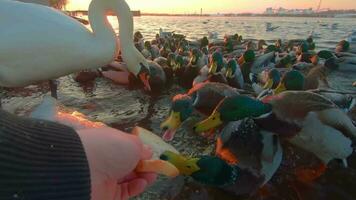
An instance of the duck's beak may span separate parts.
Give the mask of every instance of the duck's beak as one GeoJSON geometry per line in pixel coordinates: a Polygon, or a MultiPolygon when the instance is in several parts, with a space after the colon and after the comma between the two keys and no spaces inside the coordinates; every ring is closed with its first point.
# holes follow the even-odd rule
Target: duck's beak
{"type": "Polygon", "coordinates": [[[274,91],[274,93],[275,95],[280,93],[286,90],[287,90],[284,83],[280,83],[274,91]]]}
{"type": "Polygon", "coordinates": [[[145,73],[140,73],[139,76],[140,79],[144,85],[144,86],[147,91],[151,91],[151,87],[149,81],[150,77],[148,73],[144,72],[145,73]]]}
{"type": "Polygon", "coordinates": [[[178,63],[174,65],[174,71],[178,71],[176,70],[180,69],[181,65],[178,63]]]}
{"type": "Polygon", "coordinates": [[[245,63],[244,56],[240,56],[239,60],[238,58],[238,63],[240,66],[245,63]]]}
{"type": "Polygon", "coordinates": [[[170,66],[175,66],[175,61],[173,60],[170,61],[170,66]]]}
{"type": "Polygon", "coordinates": [[[214,61],[211,65],[209,70],[209,74],[215,74],[217,69],[217,63],[215,62],[214,61]]]}
{"type": "Polygon", "coordinates": [[[273,85],[273,79],[269,78],[268,78],[268,80],[263,87],[263,89],[271,89],[273,85]]]}
{"type": "Polygon", "coordinates": [[[165,131],[163,138],[165,141],[169,141],[173,140],[176,130],[178,129],[181,124],[180,113],[178,112],[171,111],[170,115],[167,120],[163,122],[160,126],[163,131],[165,131]]]}
{"type": "Polygon", "coordinates": [[[219,126],[223,124],[223,122],[220,117],[220,113],[218,112],[214,112],[212,115],[205,120],[196,124],[193,129],[194,129],[195,132],[200,133],[210,130],[219,126]]]}
{"type": "Polygon", "coordinates": [[[197,59],[196,56],[192,56],[191,60],[190,61],[191,64],[195,64],[197,59]]]}
{"type": "Polygon", "coordinates": [[[197,158],[187,158],[181,155],[174,153],[170,151],[165,151],[160,157],[161,160],[167,161],[173,165],[179,170],[180,174],[184,175],[189,176],[195,172],[200,170],[199,165],[198,167],[197,162],[200,160],[197,158]]]}
{"type": "Polygon", "coordinates": [[[228,78],[232,78],[233,75],[232,70],[231,68],[228,68],[226,72],[226,77],[228,78]]]}

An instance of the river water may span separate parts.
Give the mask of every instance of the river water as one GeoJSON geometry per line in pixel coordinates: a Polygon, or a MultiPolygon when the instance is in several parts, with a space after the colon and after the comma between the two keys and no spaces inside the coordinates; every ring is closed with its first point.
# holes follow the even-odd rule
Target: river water
{"type": "MultiPolygon", "coordinates": [[[[222,38],[226,34],[242,34],[244,38],[257,39],[264,39],[270,41],[278,39],[298,39],[305,38],[314,30],[317,49],[325,49],[334,48],[337,42],[346,37],[356,26],[356,19],[316,18],[293,18],[241,17],[232,18],[220,17],[135,17],[135,30],[141,31],[146,38],[153,39],[159,28],[186,35],[189,40],[195,40],[207,35],[209,31],[218,33],[218,38],[222,38]],[[270,22],[275,26],[281,26],[275,31],[266,33],[265,22],[270,22]]],[[[134,126],[139,125],[161,135],[159,125],[168,114],[171,98],[178,93],[185,92],[177,85],[157,96],[150,96],[140,90],[129,90],[124,86],[116,85],[107,80],[100,78],[90,85],[81,85],[74,81],[70,75],[59,79],[59,102],[69,108],[83,113],[93,120],[101,121],[121,130],[130,131],[134,126]]],[[[325,194],[333,199],[356,199],[356,160],[354,156],[349,161],[350,168],[346,169],[335,167],[331,169],[316,183],[309,185],[300,185],[283,181],[287,173],[282,167],[288,164],[288,156],[294,158],[294,149],[286,145],[286,160],[269,185],[274,188],[274,199],[323,199],[318,194],[325,194]]],[[[173,181],[161,179],[146,192],[136,199],[238,199],[215,189],[205,187],[181,177],[173,181]]],[[[30,112],[32,108],[40,103],[44,94],[48,93],[48,84],[39,84],[13,90],[6,92],[2,99],[4,109],[20,115],[25,115],[30,112]]],[[[200,118],[198,116],[184,124],[183,128],[177,132],[177,136],[172,143],[181,152],[188,155],[195,155],[209,153],[213,150],[214,141],[208,141],[199,137],[191,132],[191,125],[200,118]]],[[[355,73],[335,73],[332,78],[331,86],[337,89],[348,90],[355,90],[350,86],[356,77],[355,73]]],[[[113,25],[117,31],[118,23],[112,18],[113,25]]]]}

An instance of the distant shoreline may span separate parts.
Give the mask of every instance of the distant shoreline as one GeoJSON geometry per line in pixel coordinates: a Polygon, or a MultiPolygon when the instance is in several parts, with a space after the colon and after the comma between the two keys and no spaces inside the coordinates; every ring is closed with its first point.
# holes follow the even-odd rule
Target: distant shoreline
{"type": "Polygon", "coordinates": [[[147,13],[141,13],[141,16],[157,16],[176,17],[292,17],[311,18],[356,18],[356,13],[351,13],[355,15],[352,15],[348,16],[338,17],[338,15],[332,15],[314,14],[309,14],[303,15],[297,14],[299,15],[283,14],[284,15],[280,14],[226,14],[216,15],[206,14],[202,15],[196,14],[171,14],[147,13]]]}

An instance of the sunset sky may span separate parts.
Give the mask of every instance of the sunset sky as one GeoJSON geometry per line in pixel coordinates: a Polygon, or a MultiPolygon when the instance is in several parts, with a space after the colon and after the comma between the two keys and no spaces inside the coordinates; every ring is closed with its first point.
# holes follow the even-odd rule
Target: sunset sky
{"type": "MultiPolygon", "coordinates": [[[[203,12],[211,14],[219,12],[223,13],[232,12],[236,13],[247,12],[252,12],[256,13],[263,12],[268,7],[279,8],[277,7],[292,8],[312,8],[316,9],[319,0],[127,0],[132,10],[140,10],[143,12],[166,13],[189,13],[200,12],[200,8],[203,8],[203,12]]],[[[356,9],[356,0],[322,0],[322,4],[321,8],[340,9],[356,9]]],[[[67,7],[68,10],[79,9],[87,9],[90,0],[69,0],[70,3],[67,7]]]]}

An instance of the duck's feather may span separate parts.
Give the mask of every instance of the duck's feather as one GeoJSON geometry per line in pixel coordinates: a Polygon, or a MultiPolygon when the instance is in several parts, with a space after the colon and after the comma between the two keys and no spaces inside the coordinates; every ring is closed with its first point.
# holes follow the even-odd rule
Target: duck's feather
{"type": "Polygon", "coordinates": [[[351,120],[342,110],[333,108],[335,109],[322,110],[324,111],[317,112],[318,116],[318,117],[322,123],[331,127],[338,130],[345,135],[355,140],[356,136],[356,128],[353,124],[351,120]]]}
{"type": "Polygon", "coordinates": [[[352,141],[348,138],[343,135],[340,131],[330,126],[324,124],[319,118],[317,112],[310,112],[306,117],[303,123],[303,127],[301,131],[294,137],[288,140],[291,143],[307,151],[312,153],[321,160],[325,164],[334,159],[344,159],[351,155],[353,151],[352,145],[352,141]]]}
{"type": "Polygon", "coordinates": [[[337,107],[334,103],[320,95],[314,93],[302,91],[287,91],[269,98],[265,98],[264,101],[272,105],[273,112],[279,119],[287,121],[291,121],[297,123],[304,120],[308,113],[314,111],[320,111],[335,108],[337,107]]]}
{"type": "Polygon", "coordinates": [[[211,83],[207,82],[209,83],[201,83],[197,85],[190,90],[189,89],[188,95],[192,97],[193,99],[193,104],[195,108],[204,113],[211,114],[211,113],[216,106],[223,98],[228,97],[239,94],[236,89],[233,88],[225,84],[219,83],[211,83]]]}

